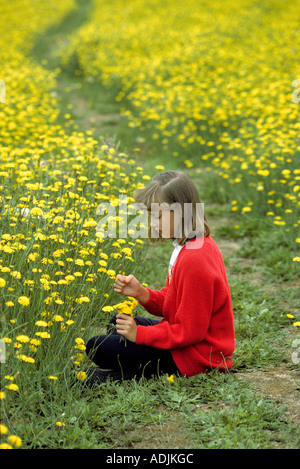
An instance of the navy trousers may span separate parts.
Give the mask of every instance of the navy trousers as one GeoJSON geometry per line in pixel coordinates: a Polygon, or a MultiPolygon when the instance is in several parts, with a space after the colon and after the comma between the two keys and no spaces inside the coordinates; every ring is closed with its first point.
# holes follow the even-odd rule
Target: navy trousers
{"type": "MultiPolygon", "coordinates": [[[[144,345],[139,345],[128,340],[116,332],[116,314],[109,322],[107,329],[107,334],[96,336],[90,339],[86,346],[86,352],[89,358],[100,368],[120,371],[125,379],[129,379],[143,376],[147,378],[164,374],[181,374],[174,361],[170,350],[160,349],[144,345]]],[[[159,320],[138,316],[134,318],[137,324],[150,327],[159,323],[159,320]]]]}

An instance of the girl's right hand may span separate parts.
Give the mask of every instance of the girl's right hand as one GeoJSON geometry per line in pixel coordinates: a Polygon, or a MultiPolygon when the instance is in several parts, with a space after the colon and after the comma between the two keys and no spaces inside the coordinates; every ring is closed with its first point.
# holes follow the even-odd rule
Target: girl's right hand
{"type": "Polygon", "coordinates": [[[144,303],[148,301],[150,295],[148,290],[140,284],[140,282],[131,274],[127,276],[119,274],[116,277],[114,284],[114,291],[123,295],[135,298],[142,303],[144,303]]]}
{"type": "Polygon", "coordinates": [[[119,274],[116,277],[114,285],[114,291],[121,294],[135,298],[139,293],[140,288],[141,286],[138,280],[131,274],[127,276],[119,274]]]}

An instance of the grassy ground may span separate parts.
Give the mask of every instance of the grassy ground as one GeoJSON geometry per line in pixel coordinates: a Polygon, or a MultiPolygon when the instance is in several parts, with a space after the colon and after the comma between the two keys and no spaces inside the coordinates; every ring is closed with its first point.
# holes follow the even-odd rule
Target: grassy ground
{"type": "MultiPolygon", "coordinates": [[[[62,385],[45,401],[41,390],[28,396],[22,407],[17,409],[11,419],[18,424],[19,434],[30,434],[31,448],[149,448],[153,449],[168,448],[298,448],[300,442],[298,397],[299,385],[299,368],[292,362],[293,342],[297,332],[285,314],[299,312],[299,284],[280,263],[280,255],[287,255],[284,246],[279,250],[269,250],[271,242],[264,232],[255,232],[253,225],[240,231],[234,228],[241,220],[230,211],[230,205],[214,199],[211,192],[204,190],[212,185],[211,173],[203,171],[194,181],[208,196],[204,200],[209,222],[225,260],[231,289],[235,315],[237,347],[233,372],[221,376],[213,373],[208,376],[199,376],[188,379],[180,378],[171,383],[165,378],[140,383],[130,382],[119,385],[108,383],[101,386],[98,392],[83,391],[77,386],[70,392],[62,385]],[[62,426],[54,425],[57,420],[64,422],[62,426]]],[[[77,64],[63,68],[55,52],[68,40],[68,35],[77,29],[88,16],[91,2],[82,2],[79,10],[71,14],[58,26],[52,29],[38,41],[32,53],[45,67],[61,69],[54,92],[58,97],[61,107],[60,121],[67,127],[76,125],[78,129],[91,130],[95,137],[115,136],[132,154],[137,146],[137,164],[142,165],[150,176],[155,173],[155,164],[165,164],[167,160],[151,157],[147,143],[126,125],[126,121],[120,115],[120,106],[115,100],[119,90],[106,88],[100,83],[86,82],[77,71],[77,64]]],[[[149,246],[146,257],[136,264],[134,275],[154,289],[163,286],[172,246],[168,241],[165,246],[149,246]]],[[[177,167],[184,168],[180,162],[177,167]]]]}

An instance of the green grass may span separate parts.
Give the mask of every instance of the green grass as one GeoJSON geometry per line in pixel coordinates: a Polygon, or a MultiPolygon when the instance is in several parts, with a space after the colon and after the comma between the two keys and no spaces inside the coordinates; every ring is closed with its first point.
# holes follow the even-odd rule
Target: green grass
{"type": "Polygon", "coordinates": [[[11,414],[11,419],[20,436],[29,441],[28,447],[35,449],[73,449],[146,448],[154,449],[146,435],[155,433],[157,440],[161,439],[166,446],[158,446],[158,448],[229,449],[255,449],[271,448],[281,444],[292,448],[297,446],[297,431],[285,423],[284,407],[276,405],[271,400],[258,395],[244,382],[235,378],[234,374],[220,375],[213,373],[209,376],[199,376],[188,379],[179,378],[170,384],[165,377],[158,380],[150,380],[137,383],[133,381],[118,385],[109,382],[101,385],[96,389],[83,392],[79,384],[70,391],[69,387],[61,384],[45,397],[42,389],[31,395],[11,414]],[[176,423],[180,425],[180,434],[164,433],[169,426],[176,423]],[[62,422],[63,426],[58,426],[56,422],[62,422]],[[169,446],[165,444],[169,437],[169,446]]]}
{"type": "MultiPolygon", "coordinates": [[[[236,220],[231,213],[224,192],[214,193],[211,175],[203,172],[201,187],[210,216],[217,218],[225,215],[242,226],[238,231],[231,223],[218,227],[215,237],[241,242],[247,239],[238,254],[242,258],[254,259],[254,264],[267,282],[261,287],[254,286],[249,280],[249,274],[255,273],[255,267],[245,267],[234,261],[226,260],[234,308],[237,345],[233,372],[224,375],[212,374],[188,378],[175,378],[174,383],[169,383],[166,376],[156,380],[127,382],[120,385],[109,382],[94,390],[83,390],[79,382],[70,389],[71,366],[67,363],[62,368],[59,382],[44,381],[35,376],[27,375],[35,392],[25,392],[29,381],[23,383],[25,398],[21,401],[16,398],[15,403],[6,417],[15,433],[23,439],[25,448],[43,449],[70,448],[108,449],[127,448],[153,448],[153,442],[160,448],[243,449],[287,447],[296,448],[299,444],[299,431],[295,425],[288,422],[281,402],[276,403],[236,376],[237,372],[251,372],[267,366],[286,363],[286,353],[290,324],[284,313],[297,307],[297,287],[292,285],[286,290],[282,285],[283,280],[293,280],[295,273],[290,263],[286,263],[289,249],[280,232],[269,231],[266,224],[255,224],[246,218],[236,220]],[[271,288],[275,285],[271,295],[265,287],[271,288]],[[286,300],[286,310],[281,305],[286,300]]],[[[71,126],[75,124],[80,129],[93,127],[94,136],[107,135],[114,136],[132,152],[139,136],[126,126],[126,122],[117,116],[120,112],[120,106],[115,100],[118,90],[105,88],[99,83],[86,82],[78,71],[78,65],[75,60],[72,67],[62,67],[55,54],[55,49],[88,18],[92,2],[81,2],[77,11],[69,15],[62,24],[50,30],[47,35],[38,40],[32,54],[50,69],[58,68],[57,89],[61,110],[60,122],[67,126],[70,121],[64,117],[66,113],[71,113],[71,126]]],[[[164,284],[172,245],[168,241],[165,246],[150,246],[146,258],[138,259],[132,272],[142,282],[147,282],[151,288],[160,289],[164,284]]],[[[174,168],[176,163],[165,162],[157,152],[148,157],[149,150],[146,140],[137,156],[137,163],[143,165],[151,176],[155,172],[154,165],[161,163],[174,168]]],[[[182,168],[183,156],[177,167],[182,168]]],[[[139,305],[138,313],[145,314],[139,305]]]]}

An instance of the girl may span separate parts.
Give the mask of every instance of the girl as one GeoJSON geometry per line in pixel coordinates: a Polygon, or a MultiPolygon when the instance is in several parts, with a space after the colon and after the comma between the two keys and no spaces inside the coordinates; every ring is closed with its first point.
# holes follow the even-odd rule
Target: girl
{"type": "Polygon", "coordinates": [[[133,317],[122,314],[115,315],[109,322],[107,334],[91,338],[87,344],[87,353],[97,366],[88,370],[86,385],[103,382],[109,377],[116,380],[156,376],[163,374],[176,374],[188,377],[201,373],[206,373],[213,369],[224,371],[232,367],[232,356],[235,346],[233,313],[230,292],[223,261],[220,251],[210,235],[210,230],[204,214],[197,208],[203,206],[194,183],[184,172],[168,171],[154,176],[150,184],[146,187],[137,191],[135,195],[136,202],[145,204],[151,216],[150,231],[149,236],[151,241],[165,238],[173,240],[174,249],[171,257],[165,286],[158,291],[143,287],[134,275],[117,275],[114,285],[114,291],[122,295],[133,297],[143,306],[146,311],[161,319],[152,319],[148,317],[133,317]],[[189,210],[181,210],[187,206],[189,210]]]}

